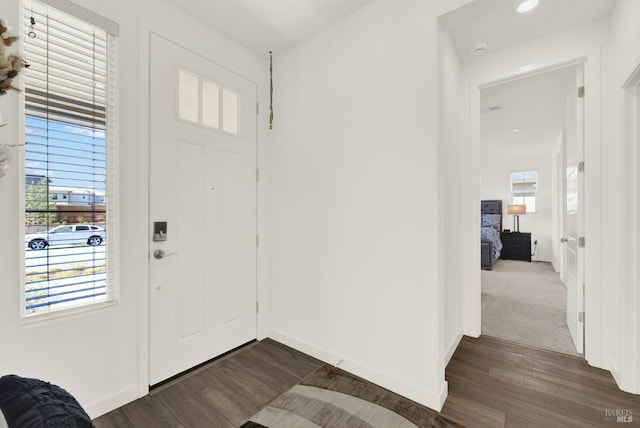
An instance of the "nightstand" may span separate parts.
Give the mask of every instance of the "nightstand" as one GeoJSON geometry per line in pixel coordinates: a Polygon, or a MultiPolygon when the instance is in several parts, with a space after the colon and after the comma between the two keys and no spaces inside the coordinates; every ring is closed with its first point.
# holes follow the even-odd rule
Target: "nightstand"
{"type": "Polygon", "coordinates": [[[503,247],[501,254],[502,259],[520,260],[524,261],[531,262],[531,233],[515,232],[503,232],[501,236],[503,247]]]}

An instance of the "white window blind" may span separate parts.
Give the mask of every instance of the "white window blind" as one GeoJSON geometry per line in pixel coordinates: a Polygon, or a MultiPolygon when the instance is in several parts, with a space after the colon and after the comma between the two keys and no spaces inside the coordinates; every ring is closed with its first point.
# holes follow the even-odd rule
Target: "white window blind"
{"type": "Polygon", "coordinates": [[[117,25],[65,0],[46,0],[56,7],[36,1],[26,2],[24,10],[25,28],[25,58],[30,67],[25,70],[25,196],[24,200],[25,236],[25,262],[23,314],[30,315],[105,302],[115,298],[114,267],[115,212],[117,200],[115,193],[115,65],[117,25]],[[30,31],[36,34],[33,38],[26,35],[30,31]]]}

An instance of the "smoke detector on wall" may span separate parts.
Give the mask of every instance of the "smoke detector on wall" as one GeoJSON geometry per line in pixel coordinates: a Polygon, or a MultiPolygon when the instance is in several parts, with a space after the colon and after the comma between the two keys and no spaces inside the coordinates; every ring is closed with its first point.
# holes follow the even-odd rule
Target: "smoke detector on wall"
{"type": "Polygon", "coordinates": [[[486,52],[488,48],[488,44],[485,42],[479,42],[471,48],[470,53],[474,56],[478,56],[482,55],[486,52]]]}

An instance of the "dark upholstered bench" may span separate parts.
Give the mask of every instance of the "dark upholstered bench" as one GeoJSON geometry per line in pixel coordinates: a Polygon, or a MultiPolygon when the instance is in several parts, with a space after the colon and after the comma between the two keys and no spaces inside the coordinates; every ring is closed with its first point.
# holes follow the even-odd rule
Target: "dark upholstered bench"
{"type": "Polygon", "coordinates": [[[57,386],[38,379],[26,378],[15,375],[8,375],[0,378],[0,428],[3,423],[3,418],[9,428],[77,428],[94,427],[90,418],[75,398],[65,390],[57,386]]]}

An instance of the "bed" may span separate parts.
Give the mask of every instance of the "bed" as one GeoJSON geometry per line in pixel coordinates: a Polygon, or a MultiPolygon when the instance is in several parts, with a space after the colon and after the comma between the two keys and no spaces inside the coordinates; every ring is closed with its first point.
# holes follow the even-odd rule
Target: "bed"
{"type": "Polygon", "coordinates": [[[502,200],[483,200],[481,203],[481,269],[492,270],[495,261],[499,258],[502,248],[501,236],[502,226],[502,200]]]}

